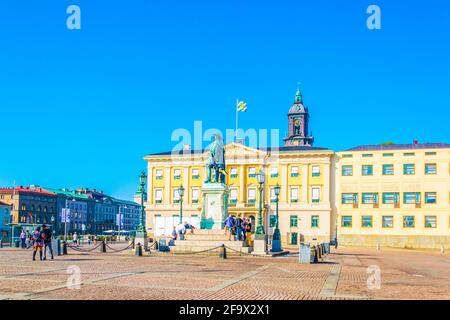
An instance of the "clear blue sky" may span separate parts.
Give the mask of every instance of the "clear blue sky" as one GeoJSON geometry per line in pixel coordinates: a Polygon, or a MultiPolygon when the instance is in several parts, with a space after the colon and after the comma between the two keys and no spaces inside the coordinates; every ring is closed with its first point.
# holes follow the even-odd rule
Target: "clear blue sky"
{"type": "Polygon", "coordinates": [[[1,129],[0,186],[12,186],[13,178],[20,184],[36,184],[54,187],[94,186],[116,196],[130,198],[136,188],[139,171],[146,167],[142,157],[147,153],[172,150],[171,133],[176,128],[192,129],[194,120],[202,120],[204,127],[234,128],[234,99],[240,98],[248,101],[248,112],[240,117],[240,128],[279,128],[283,136],[286,130],[286,113],[292,103],[297,83],[301,80],[304,100],[311,113],[311,128],[316,138],[315,145],[340,150],[358,145],[388,141],[407,142],[417,139],[423,142],[450,142],[450,98],[450,3],[446,0],[409,1],[321,0],[264,1],[222,0],[137,0],[129,1],[95,0],[1,0],[0,5],[0,123],[1,129]],[[382,12],[382,30],[372,32],[366,28],[366,8],[371,4],[380,5],[382,12]],[[66,8],[71,4],[80,5],[82,12],[82,30],[69,31],[66,27],[66,8]]]}

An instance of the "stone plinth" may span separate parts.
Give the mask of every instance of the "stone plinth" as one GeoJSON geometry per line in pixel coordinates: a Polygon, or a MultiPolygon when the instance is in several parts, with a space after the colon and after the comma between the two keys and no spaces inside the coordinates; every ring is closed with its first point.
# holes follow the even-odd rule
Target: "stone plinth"
{"type": "Polygon", "coordinates": [[[217,183],[205,183],[202,188],[203,205],[202,212],[201,225],[201,229],[211,229],[218,230],[223,229],[223,224],[225,220],[228,215],[228,210],[227,206],[228,200],[228,188],[225,184],[217,183]]]}

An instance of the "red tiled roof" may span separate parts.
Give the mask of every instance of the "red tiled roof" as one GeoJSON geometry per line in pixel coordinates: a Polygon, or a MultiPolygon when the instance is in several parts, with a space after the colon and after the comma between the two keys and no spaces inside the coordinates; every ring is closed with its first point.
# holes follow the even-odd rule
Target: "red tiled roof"
{"type": "MultiPolygon", "coordinates": [[[[15,188],[15,193],[16,192],[20,193],[21,192],[34,193],[44,195],[52,196],[56,196],[57,195],[44,189],[40,187],[35,187],[33,188],[20,186],[15,188]]],[[[14,189],[14,188],[0,188],[0,193],[13,193],[14,189]]]]}

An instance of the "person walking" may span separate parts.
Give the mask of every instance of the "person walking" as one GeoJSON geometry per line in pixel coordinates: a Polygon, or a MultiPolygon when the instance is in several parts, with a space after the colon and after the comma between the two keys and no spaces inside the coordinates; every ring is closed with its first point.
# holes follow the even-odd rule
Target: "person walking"
{"type": "Polygon", "coordinates": [[[73,235],[73,243],[77,244],[78,242],[78,236],[76,232],[74,232],[73,235]]]}
{"type": "Polygon", "coordinates": [[[178,235],[179,233],[179,238],[180,240],[184,240],[184,236],[186,232],[186,231],[185,227],[183,223],[181,223],[177,226],[177,230],[176,228],[178,235]]]}
{"type": "Polygon", "coordinates": [[[244,216],[242,219],[242,231],[243,241],[245,242],[247,238],[247,227],[248,223],[246,218],[244,216]]]}
{"type": "Polygon", "coordinates": [[[29,230],[26,231],[27,235],[27,246],[26,248],[28,249],[33,246],[34,242],[32,234],[29,231],[29,230]]]}
{"type": "Polygon", "coordinates": [[[238,215],[235,220],[235,226],[236,236],[238,241],[242,241],[242,223],[243,223],[241,218],[238,215]]]}
{"type": "Polygon", "coordinates": [[[42,261],[43,259],[42,253],[43,241],[41,230],[41,228],[39,227],[37,227],[35,232],[33,233],[32,238],[34,242],[33,247],[33,261],[35,261],[36,252],[39,251],[40,260],[42,261]]]}
{"type": "Polygon", "coordinates": [[[252,232],[251,234],[252,226],[251,220],[249,217],[247,220],[246,233],[248,246],[252,246],[252,232]]]}
{"type": "Polygon", "coordinates": [[[22,249],[26,249],[26,246],[27,236],[26,232],[22,229],[21,233],[20,234],[21,247],[22,249]]]}
{"type": "Polygon", "coordinates": [[[50,229],[49,230],[45,224],[43,225],[42,226],[42,235],[44,243],[44,249],[43,260],[46,260],[46,256],[47,248],[49,249],[51,256],[52,261],[54,258],[52,246],[52,233],[50,229]]]}
{"type": "Polygon", "coordinates": [[[177,231],[175,226],[174,225],[172,232],[172,240],[175,241],[177,240],[177,231]]]}
{"type": "Polygon", "coordinates": [[[230,214],[225,221],[225,234],[228,235],[228,240],[231,241],[232,232],[234,225],[234,221],[235,223],[233,216],[230,214]]]}

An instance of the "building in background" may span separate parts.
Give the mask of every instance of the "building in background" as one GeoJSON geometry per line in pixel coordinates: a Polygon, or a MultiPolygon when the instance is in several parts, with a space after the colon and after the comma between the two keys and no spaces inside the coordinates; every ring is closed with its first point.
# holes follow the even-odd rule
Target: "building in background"
{"type": "Polygon", "coordinates": [[[57,197],[57,220],[55,224],[55,230],[57,234],[72,234],[75,232],[79,234],[89,233],[92,227],[92,222],[89,218],[92,216],[93,206],[91,199],[87,195],[82,193],[81,190],[70,190],[66,188],[58,189],[46,188],[47,191],[54,193],[57,197]],[[65,209],[69,209],[69,214],[66,222],[64,219],[63,213],[65,209]]]}
{"type": "Polygon", "coordinates": [[[79,190],[85,195],[92,201],[93,207],[93,214],[91,222],[91,227],[90,232],[93,234],[101,234],[112,231],[117,230],[116,220],[118,212],[118,206],[114,202],[113,198],[103,193],[103,191],[98,191],[95,189],[84,188],[79,190]]]}
{"type": "Polygon", "coordinates": [[[131,201],[117,199],[113,198],[114,204],[118,207],[117,211],[116,224],[116,228],[115,230],[130,234],[134,234],[139,224],[141,211],[141,205],[131,201]]]}
{"type": "Polygon", "coordinates": [[[5,202],[1,201],[0,202],[0,239],[4,242],[8,241],[9,243],[10,231],[11,229],[9,225],[11,217],[11,205],[5,202]]]}
{"type": "Polygon", "coordinates": [[[334,172],[336,179],[336,195],[338,238],[340,243],[346,245],[365,245],[374,246],[378,243],[382,246],[413,248],[431,248],[450,247],[450,144],[436,143],[427,143],[421,144],[416,141],[411,144],[371,145],[357,147],[337,154],[334,172]]]}

